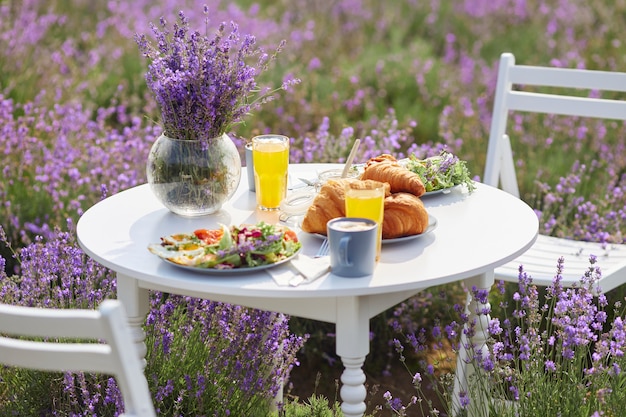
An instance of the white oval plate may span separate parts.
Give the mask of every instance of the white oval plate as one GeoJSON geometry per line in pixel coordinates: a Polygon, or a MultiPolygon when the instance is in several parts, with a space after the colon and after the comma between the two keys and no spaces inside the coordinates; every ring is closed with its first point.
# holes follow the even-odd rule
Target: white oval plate
{"type": "MultiPolygon", "coordinates": [[[[425,236],[433,232],[436,228],[438,223],[437,219],[433,216],[428,214],[429,223],[426,229],[423,233],[419,234],[401,237],[397,238],[385,239],[381,240],[383,245],[388,244],[392,244],[404,242],[420,238],[425,236]]],[[[302,232],[321,239],[326,239],[327,236],[323,234],[315,233],[302,232]]]]}
{"type": "Polygon", "coordinates": [[[423,194],[420,198],[428,197],[443,194],[448,194],[452,192],[454,190],[462,186],[459,184],[454,186],[434,191],[427,192],[423,194]]]}
{"type": "Polygon", "coordinates": [[[180,268],[200,273],[211,275],[232,275],[247,274],[271,268],[288,262],[300,253],[301,248],[291,256],[272,264],[261,265],[254,267],[248,267],[228,269],[203,268],[199,267],[178,264],[164,258],[160,258],[168,264],[180,268]]]}
{"type": "Polygon", "coordinates": [[[437,219],[433,216],[429,214],[428,217],[428,225],[426,229],[423,233],[419,234],[389,239],[383,239],[381,244],[392,244],[404,242],[412,240],[423,237],[433,232],[436,228],[438,223],[437,219]]]}

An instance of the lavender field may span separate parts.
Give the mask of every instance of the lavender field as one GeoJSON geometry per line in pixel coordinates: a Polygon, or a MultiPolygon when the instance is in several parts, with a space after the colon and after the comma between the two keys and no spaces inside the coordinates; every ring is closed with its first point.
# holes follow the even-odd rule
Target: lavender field
{"type": "MultiPolygon", "coordinates": [[[[222,22],[236,21],[241,32],[254,35],[259,45],[272,52],[283,39],[287,44],[259,81],[262,87],[274,88],[300,80],[233,128],[232,136],[243,155],[245,141],[258,133],[281,133],[292,138],[290,162],[344,162],[354,138],[362,139],[356,163],[379,154],[431,156],[446,148],[466,161],[478,180],[484,166],[499,54],[512,51],[519,63],[626,72],[626,47],[622,32],[626,24],[626,2],[587,2],[575,0],[391,0],[344,0],[208,1],[210,24],[205,27],[202,5],[194,1],[0,0],[0,152],[2,159],[0,191],[0,302],[59,308],[77,307],[92,308],[116,293],[115,275],[83,255],[75,239],[75,224],[84,211],[103,198],[144,182],[148,150],[160,133],[157,107],[143,79],[147,65],[134,39],[136,34],[151,34],[150,26],[162,17],[173,23],[182,9],[197,30],[212,32],[222,22]]],[[[331,327],[231,305],[154,293],[147,323],[148,364],[146,371],[158,412],[168,416],[266,416],[280,383],[301,360],[330,367],[336,361],[331,327]],[[252,338],[257,328],[268,328],[264,337],[252,338]]],[[[626,230],[626,128],[622,122],[515,114],[512,138],[522,196],[537,211],[542,234],[623,244],[626,230]]],[[[464,288],[451,286],[419,295],[373,321],[368,373],[376,377],[401,369],[400,357],[412,368],[399,376],[419,387],[407,397],[380,385],[383,400],[368,409],[374,415],[429,415],[427,400],[417,401],[422,390],[415,372],[446,378],[448,357],[459,333],[445,323],[459,319],[453,305],[464,298],[464,288]],[[434,345],[438,353],[424,355],[434,345]]],[[[115,382],[105,376],[74,374],[46,374],[0,368],[0,415],[116,416],[124,409],[115,382]]],[[[620,371],[613,370],[599,386],[597,380],[583,387],[593,400],[582,398],[588,409],[571,402],[572,415],[620,415],[626,394],[612,398],[607,392],[625,392],[620,371]]],[[[607,296],[609,301],[584,299],[607,310],[608,318],[594,322],[594,330],[616,329],[623,316],[621,308],[607,306],[623,297],[621,289],[607,296]]],[[[616,345],[611,357],[621,359],[623,340],[615,331],[608,336],[616,345]]],[[[299,393],[313,395],[315,374],[299,393]]],[[[509,308],[493,300],[495,318],[509,308]]],[[[552,415],[537,406],[531,415],[552,415]]],[[[306,398],[289,405],[295,410],[306,398]]]]}

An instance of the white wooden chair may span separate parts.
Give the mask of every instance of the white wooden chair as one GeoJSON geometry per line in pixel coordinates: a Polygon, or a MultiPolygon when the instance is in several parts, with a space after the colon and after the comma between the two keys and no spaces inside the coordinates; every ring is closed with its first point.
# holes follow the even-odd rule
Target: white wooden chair
{"type": "Polygon", "coordinates": [[[47,309],[0,304],[0,363],[18,367],[48,371],[81,371],[107,374],[115,377],[124,399],[125,417],[155,417],[156,415],[143,369],[133,344],[122,304],[116,300],[104,300],[98,310],[56,309],[47,309]],[[46,338],[68,338],[79,342],[61,342],[28,340],[19,336],[42,340],[46,338]],[[89,339],[96,343],[85,343],[89,339]]]}
{"type": "MultiPolygon", "coordinates": [[[[513,110],[517,111],[609,119],[626,120],[626,101],[520,91],[516,91],[513,87],[538,86],[573,88],[601,91],[626,92],[626,73],[573,69],[516,65],[514,56],[509,53],[503,53],[500,61],[486,164],[483,180],[486,184],[497,186],[519,198],[519,191],[510,139],[506,132],[509,112],[513,110]]],[[[519,258],[496,270],[496,279],[517,282],[519,264],[523,265],[526,272],[530,274],[535,284],[545,286],[550,285],[556,272],[557,259],[561,256],[566,260],[562,283],[563,287],[569,287],[578,282],[589,266],[589,255],[596,255],[603,275],[599,283],[601,291],[605,293],[626,282],[626,245],[590,243],[540,235],[533,247],[519,258]]]]}

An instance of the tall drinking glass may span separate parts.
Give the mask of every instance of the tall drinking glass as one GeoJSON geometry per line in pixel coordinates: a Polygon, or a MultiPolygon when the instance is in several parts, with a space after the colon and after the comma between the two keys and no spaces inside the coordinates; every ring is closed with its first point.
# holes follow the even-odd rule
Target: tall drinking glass
{"type": "Polygon", "coordinates": [[[255,136],[252,140],[253,154],[254,176],[257,206],[262,210],[273,211],[279,209],[281,201],[285,198],[287,190],[289,155],[289,138],[285,136],[272,134],[255,136]]]}
{"type": "Polygon", "coordinates": [[[382,227],[384,211],[385,185],[386,184],[382,183],[355,181],[348,181],[345,187],[345,203],[346,217],[357,217],[370,219],[376,222],[378,226],[377,237],[377,241],[376,262],[380,259],[382,243],[382,227]]]}

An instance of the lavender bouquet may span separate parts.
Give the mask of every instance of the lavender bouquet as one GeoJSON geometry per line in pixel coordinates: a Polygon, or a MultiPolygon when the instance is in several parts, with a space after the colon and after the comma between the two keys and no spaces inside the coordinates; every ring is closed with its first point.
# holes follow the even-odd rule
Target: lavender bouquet
{"type": "MultiPolygon", "coordinates": [[[[147,178],[155,195],[167,208],[176,213],[191,216],[214,213],[233,195],[238,186],[241,173],[241,162],[239,152],[227,133],[236,124],[240,123],[251,110],[272,99],[277,90],[261,89],[257,86],[256,77],[268,68],[270,61],[274,60],[284,45],[282,41],[272,56],[263,52],[251,35],[241,36],[234,22],[227,31],[225,23],[220,24],[213,36],[209,36],[209,18],[205,18],[206,31],[204,35],[191,30],[188,18],[180,11],[178,21],[169,32],[165,19],[161,18],[159,27],[151,26],[156,39],[156,46],[149,42],[144,34],[134,36],[139,49],[150,61],[145,77],[149,89],[153,94],[161,114],[163,134],[154,144],[148,157],[147,178]],[[254,65],[247,62],[256,58],[254,65]]],[[[279,88],[288,88],[289,82],[279,88]]],[[[205,5],[204,12],[208,16],[208,9],[205,5]]]]}
{"type": "MultiPolygon", "coordinates": [[[[251,35],[241,37],[237,25],[232,21],[228,32],[225,23],[221,23],[212,37],[208,35],[209,28],[208,7],[204,7],[206,30],[204,35],[191,30],[189,20],[181,10],[179,20],[169,32],[165,18],[160,19],[161,29],[151,24],[157,44],[150,43],[145,34],[136,34],[135,39],[141,52],[150,62],[145,77],[149,89],[153,94],[159,107],[164,131],[169,137],[184,140],[210,140],[228,132],[234,125],[243,121],[243,117],[262,104],[273,99],[277,90],[259,89],[255,78],[266,70],[284,46],[284,41],[280,43],[273,55],[266,54],[257,46],[255,37],[251,35]],[[256,56],[256,63],[252,65],[248,62],[256,56]]],[[[278,89],[286,89],[289,83],[285,83],[278,89]]]]}

